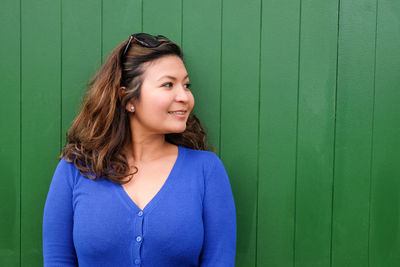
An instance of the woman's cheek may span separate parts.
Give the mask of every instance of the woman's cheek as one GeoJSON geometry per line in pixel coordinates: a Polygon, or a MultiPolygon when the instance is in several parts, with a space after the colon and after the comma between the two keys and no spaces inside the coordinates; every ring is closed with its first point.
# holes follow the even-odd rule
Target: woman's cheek
{"type": "Polygon", "coordinates": [[[193,95],[190,91],[191,101],[191,110],[192,110],[195,104],[195,100],[193,95]]]}

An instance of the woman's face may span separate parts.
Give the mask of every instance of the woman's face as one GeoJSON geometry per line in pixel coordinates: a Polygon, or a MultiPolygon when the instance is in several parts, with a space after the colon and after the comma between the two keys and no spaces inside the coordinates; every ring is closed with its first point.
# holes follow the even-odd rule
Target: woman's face
{"type": "MultiPolygon", "coordinates": [[[[189,88],[189,80],[187,72],[183,62],[178,56],[172,55],[168,55],[144,64],[146,69],[143,75],[143,80],[139,100],[132,100],[131,103],[136,107],[131,121],[135,130],[140,128],[146,132],[162,134],[183,132],[186,128],[186,122],[191,111],[194,105],[194,98],[189,88]]],[[[130,110],[131,105],[127,104],[127,110],[130,110]]]]}

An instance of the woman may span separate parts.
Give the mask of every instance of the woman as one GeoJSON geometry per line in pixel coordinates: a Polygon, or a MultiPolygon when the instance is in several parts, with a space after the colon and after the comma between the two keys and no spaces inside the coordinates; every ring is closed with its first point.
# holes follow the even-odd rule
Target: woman
{"type": "Polygon", "coordinates": [[[215,153],[206,151],[206,136],[198,119],[191,114],[194,104],[194,100],[179,46],[165,37],[139,33],[118,45],[91,81],[80,111],[67,135],[67,143],[59,157],[60,161],[55,171],[45,203],[43,222],[43,244],[44,266],[146,266],[234,266],[236,243],[236,217],[234,201],[228,177],[223,165],[215,153]]]}

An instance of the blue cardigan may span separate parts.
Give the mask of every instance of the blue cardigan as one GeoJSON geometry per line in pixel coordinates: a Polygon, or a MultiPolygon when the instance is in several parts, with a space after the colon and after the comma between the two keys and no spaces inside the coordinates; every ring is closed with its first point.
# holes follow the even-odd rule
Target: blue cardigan
{"type": "Polygon", "coordinates": [[[64,158],[59,162],[51,182],[44,209],[43,222],[43,249],[44,267],[66,266],[97,267],[103,266],[112,267],[142,266],[147,267],[168,266],[179,267],[198,266],[229,267],[235,265],[236,235],[236,214],[234,200],[228,176],[220,159],[212,152],[194,150],[179,146],[177,159],[167,179],[162,187],[142,211],[132,200],[121,185],[104,178],[93,180],[83,177],[73,163],[68,163],[64,158]]]}

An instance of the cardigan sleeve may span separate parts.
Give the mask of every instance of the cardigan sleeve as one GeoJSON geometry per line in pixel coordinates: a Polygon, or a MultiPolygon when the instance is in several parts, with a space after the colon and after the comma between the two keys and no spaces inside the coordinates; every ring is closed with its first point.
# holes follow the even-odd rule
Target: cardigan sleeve
{"type": "Polygon", "coordinates": [[[237,224],[236,221],[236,211],[231,187],[227,173],[220,159],[213,152],[213,162],[208,172],[206,170],[205,181],[205,188],[203,202],[204,243],[200,257],[200,267],[210,266],[217,267],[234,267],[235,263],[236,239],[237,224]]]}
{"type": "Polygon", "coordinates": [[[56,169],[51,182],[44,207],[42,239],[43,243],[43,259],[44,267],[78,266],[76,254],[73,243],[73,206],[72,201],[73,179],[74,171],[73,173],[72,165],[63,158],[59,163],[56,169]]]}

